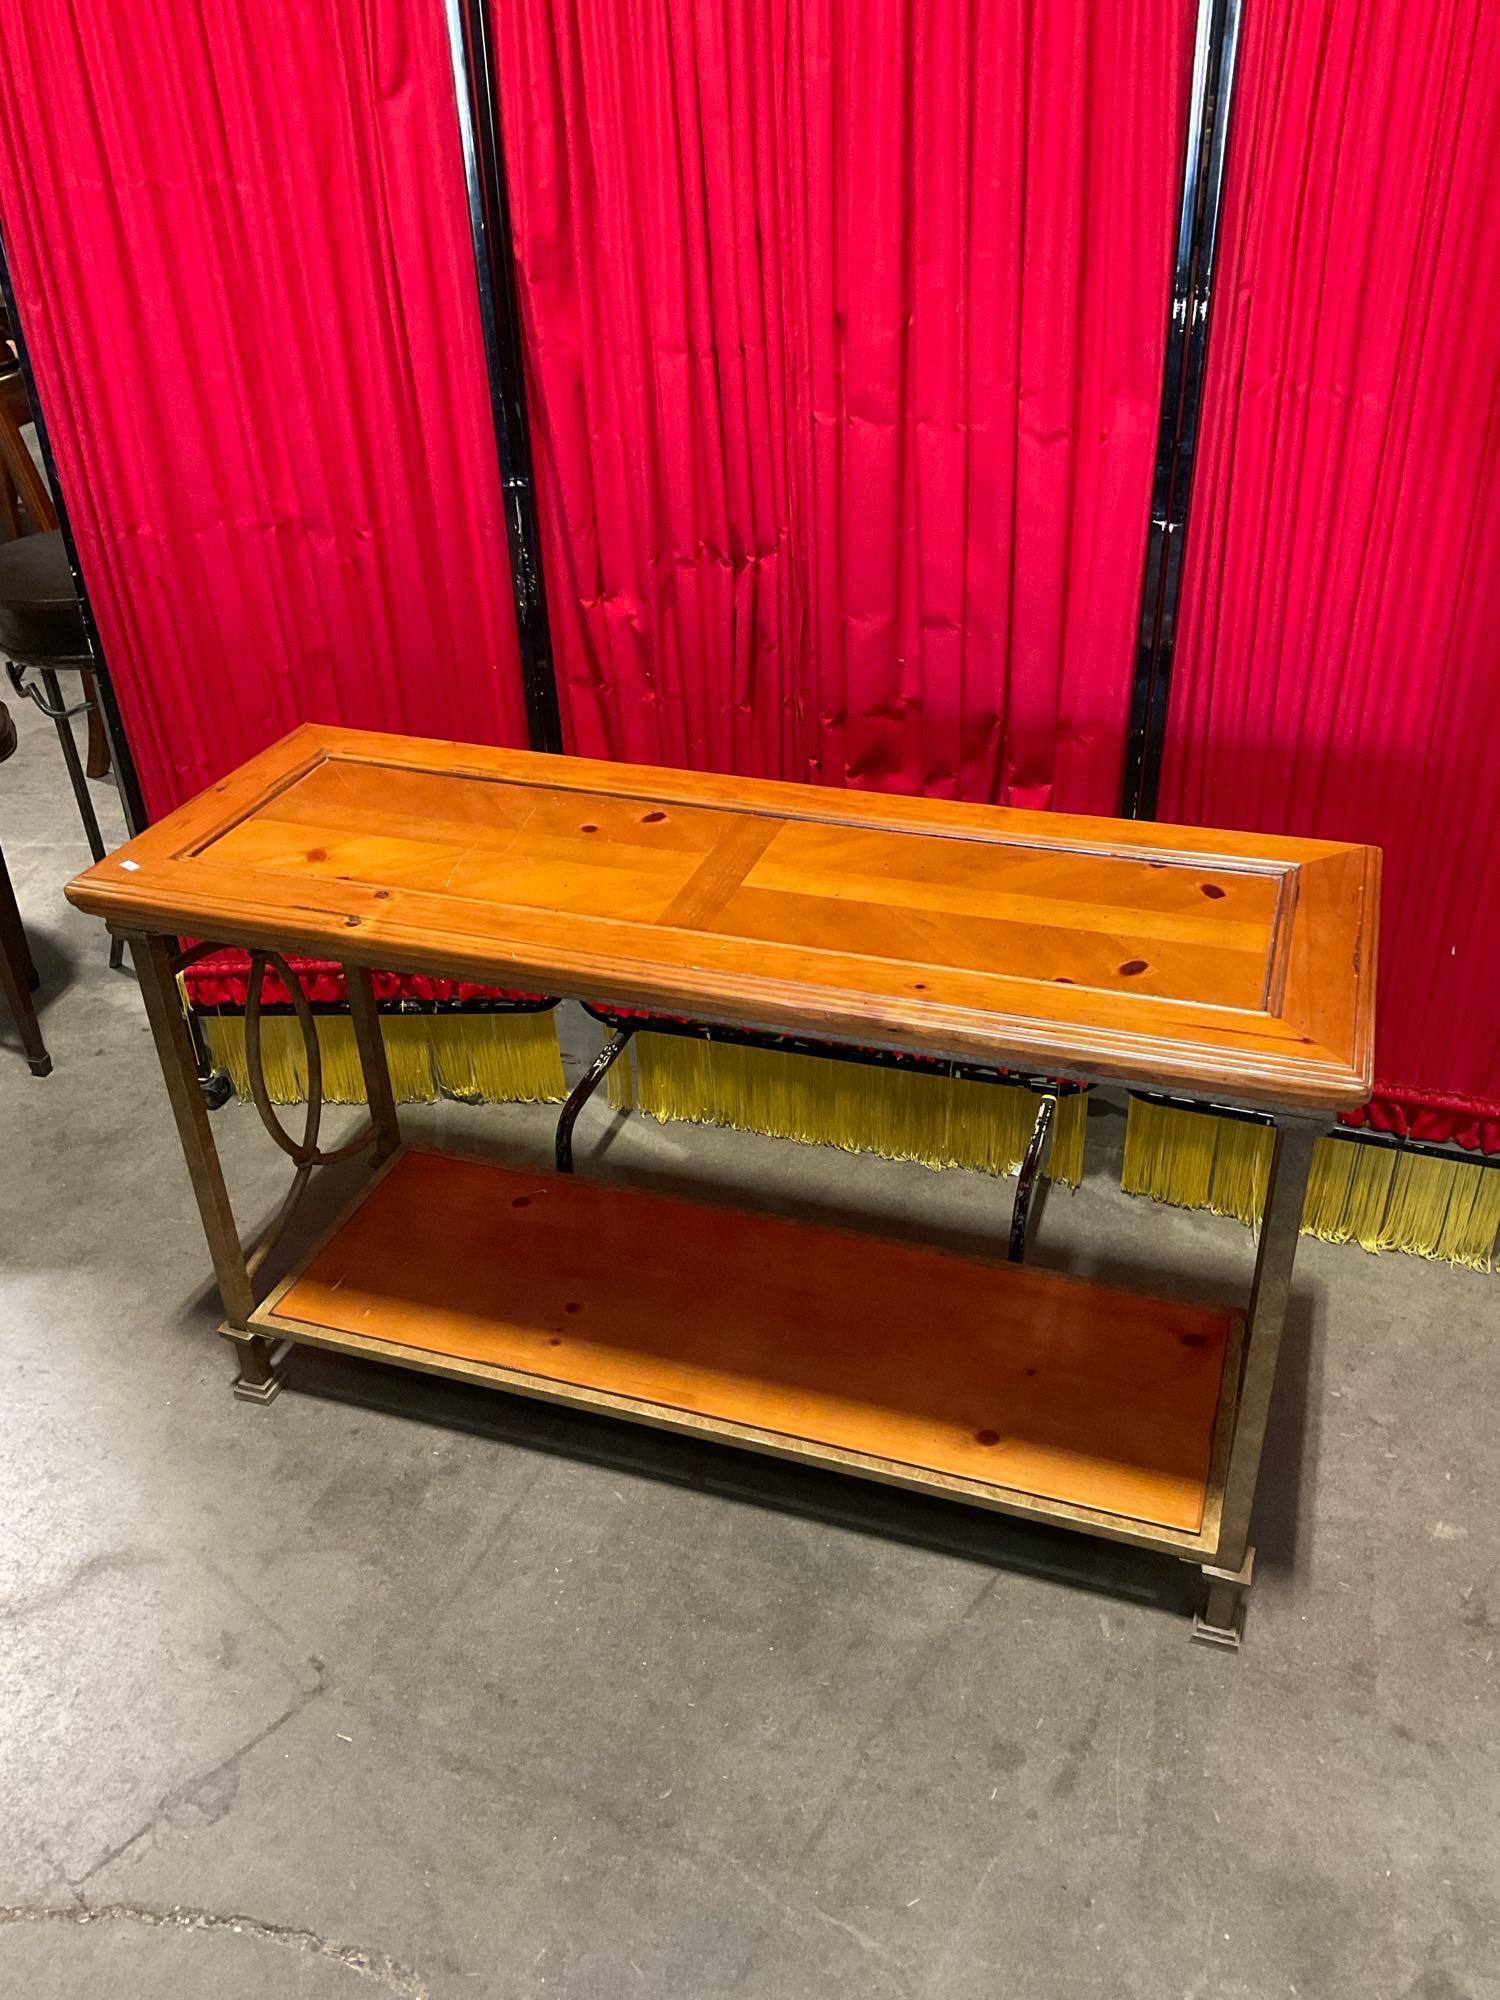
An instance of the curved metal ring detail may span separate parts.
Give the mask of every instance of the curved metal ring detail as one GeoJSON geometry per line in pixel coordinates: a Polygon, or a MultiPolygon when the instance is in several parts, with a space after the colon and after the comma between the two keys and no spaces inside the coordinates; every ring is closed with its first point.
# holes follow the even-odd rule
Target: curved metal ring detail
{"type": "Polygon", "coordinates": [[[282,955],[273,951],[252,950],[245,1013],[246,1052],[252,1098],[266,1131],[299,1169],[332,1164],[351,1157],[372,1143],[376,1135],[373,1124],[343,1146],[325,1152],[318,1145],[323,1105],[321,1054],[315,1019],[304,991],[282,955]],[[287,992],[302,1035],[307,1063],[307,1109],[301,1141],[294,1139],[284,1128],[275,1111],[264,1077],[261,1029],[266,968],[273,968],[287,992]]]}
{"type": "Polygon", "coordinates": [[[245,1013],[247,1062],[252,1099],[269,1136],[300,1166],[316,1157],[322,1106],[321,1056],[312,1011],[300,984],[279,953],[252,950],[245,1013]],[[307,1064],[307,1112],[300,1144],[286,1132],[273,1108],[264,1074],[262,1042],[262,1015],[265,973],[272,966],[287,992],[303,1038],[307,1064]]]}
{"type": "Polygon", "coordinates": [[[321,1054],[314,1015],[299,982],[284,958],[274,951],[252,950],[245,1013],[246,1055],[252,1099],[267,1133],[293,1161],[295,1170],[290,1188],[274,1216],[246,1254],[247,1271],[253,1277],[277,1243],[309,1183],[314,1168],[346,1160],[375,1143],[378,1135],[373,1121],[342,1147],[323,1151],[318,1144],[323,1104],[321,1054]],[[273,968],[287,993],[302,1034],[307,1062],[307,1109],[301,1141],[290,1136],[277,1117],[265,1079],[262,1044],[262,1021],[265,973],[273,968]]]}

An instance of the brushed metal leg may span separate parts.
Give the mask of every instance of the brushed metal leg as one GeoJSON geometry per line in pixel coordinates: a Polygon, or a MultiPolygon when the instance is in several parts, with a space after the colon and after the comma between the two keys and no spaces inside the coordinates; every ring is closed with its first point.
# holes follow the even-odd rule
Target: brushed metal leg
{"type": "Polygon", "coordinates": [[[1224,1488],[1219,1541],[1213,1563],[1201,1566],[1209,1585],[1206,1611],[1195,1620],[1193,1636],[1208,1643],[1237,1647],[1253,1571],[1253,1552],[1249,1545],[1251,1518],[1313,1154],[1320,1127],[1308,1121],[1279,1123],[1269,1174],[1247,1319],[1234,1428],[1224,1488]]]}
{"type": "Polygon", "coordinates": [[[344,968],[347,994],[375,1140],[374,1161],[377,1165],[400,1146],[399,1124],[371,972],[361,966],[346,964],[344,968]]]}
{"type": "Polygon", "coordinates": [[[237,1346],[240,1364],[234,1393],[266,1402],[280,1385],[272,1366],[270,1343],[247,1330],[254,1301],[250,1274],[233,1214],[204,1099],[167,940],[159,936],[130,936],[128,940],[226,1316],[223,1331],[237,1346]]]}

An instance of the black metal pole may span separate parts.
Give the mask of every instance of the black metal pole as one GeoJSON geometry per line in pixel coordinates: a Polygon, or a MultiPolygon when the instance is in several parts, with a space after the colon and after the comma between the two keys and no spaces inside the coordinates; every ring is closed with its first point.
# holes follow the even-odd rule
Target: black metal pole
{"type": "Polygon", "coordinates": [[[564,745],[544,586],[510,217],[501,132],[497,82],[486,0],[445,0],[493,419],[504,498],[512,583],[529,737],[532,749],[561,753],[564,745]]]}
{"type": "Polygon", "coordinates": [[[150,822],[79,563],[77,550],[21,323],[4,242],[0,238],[0,285],[42,458],[93,665],[92,671],[127,830],[133,836],[150,822]]]}
{"type": "Polygon", "coordinates": [[[1152,819],[1156,812],[1167,719],[1187,523],[1204,388],[1206,350],[1240,28],[1241,0],[1199,0],[1191,93],[1150,518],[1120,808],[1121,816],[1152,819]]]}

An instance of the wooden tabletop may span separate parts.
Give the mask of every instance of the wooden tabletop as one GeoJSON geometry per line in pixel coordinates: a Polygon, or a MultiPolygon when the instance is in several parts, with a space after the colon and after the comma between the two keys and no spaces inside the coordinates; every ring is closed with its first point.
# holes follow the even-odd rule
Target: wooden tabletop
{"type": "Polygon", "coordinates": [[[1370,1093],[1379,851],[1364,846],[907,799],[306,725],[74,880],[69,899],[124,932],[165,932],[309,954],[398,971],[422,971],[719,1021],[1084,1078],[1113,1078],[1227,1100],[1322,1112],[1362,1102],[1370,1093]]]}

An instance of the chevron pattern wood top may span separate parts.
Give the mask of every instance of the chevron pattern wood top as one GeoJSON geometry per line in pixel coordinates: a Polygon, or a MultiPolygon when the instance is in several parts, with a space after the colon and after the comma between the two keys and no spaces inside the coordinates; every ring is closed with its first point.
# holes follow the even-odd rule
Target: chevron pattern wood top
{"type": "Polygon", "coordinates": [[[75,880],[69,898],[123,931],[165,931],[296,951],[395,970],[426,971],[723,1021],[1084,1077],[1111,1077],[1255,1103],[1325,1110],[1361,1102],[1370,1086],[1379,853],[1367,847],[897,798],[305,726],[75,880]]]}

